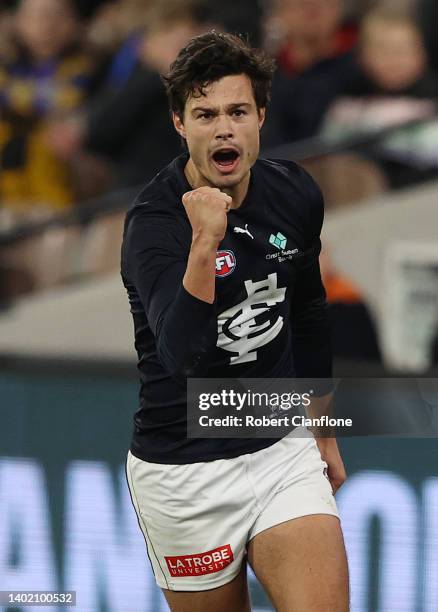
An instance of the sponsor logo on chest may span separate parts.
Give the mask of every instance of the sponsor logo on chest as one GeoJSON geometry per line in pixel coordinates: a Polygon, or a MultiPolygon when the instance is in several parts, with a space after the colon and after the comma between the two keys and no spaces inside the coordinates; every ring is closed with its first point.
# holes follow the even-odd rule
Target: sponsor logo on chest
{"type": "Polygon", "coordinates": [[[281,263],[285,261],[290,260],[300,252],[298,248],[286,250],[287,243],[287,239],[281,232],[277,232],[277,235],[271,234],[269,238],[269,243],[279,250],[273,253],[269,253],[265,256],[266,260],[270,261],[275,260],[281,263]]]}
{"type": "Polygon", "coordinates": [[[266,256],[266,260],[276,260],[280,263],[281,263],[285,261],[293,259],[293,257],[299,253],[299,249],[295,248],[296,249],[288,250],[282,250],[278,252],[274,253],[268,253],[266,256]]]}

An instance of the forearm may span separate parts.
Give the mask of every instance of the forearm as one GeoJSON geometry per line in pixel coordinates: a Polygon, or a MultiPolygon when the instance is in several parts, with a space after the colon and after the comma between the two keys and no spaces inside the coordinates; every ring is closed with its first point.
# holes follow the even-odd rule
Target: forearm
{"type": "Polygon", "coordinates": [[[174,378],[184,380],[189,377],[196,377],[202,375],[209,362],[209,356],[216,346],[217,338],[217,321],[215,304],[211,304],[198,298],[187,291],[182,283],[173,301],[165,313],[157,329],[157,351],[161,362],[167,370],[174,378]]]}
{"type": "MultiPolygon", "coordinates": [[[[346,472],[338,446],[336,438],[336,429],[328,426],[319,426],[309,427],[315,438],[322,460],[327,463],[327,474],[334,494],[346,479],[346,472]]],[[[329,418],[333,415],[333,394],[329,394],[319,398],[314,398],[307,410],[308,417],[314,419],[326,416],[329,418]]]]}
{"type": "Polygon", "coordinates": [[[187,268],[183,280],[183,285],[187,292],[202,301],[213,304],[215,297],[215,271],[217,248],[218,244],[215,240],[208,236],[198,235],[193,240],[189,256],[187,268]]]}
{"type": "Polygon", "coordinates": [[[173,302],[165,314],[159,335],[158,347],[160,356],[173,376],[186,378],[200,375],[208,361],[208,353],[215,347],[217,339],[217,328],[215,304],[215,267],[217,247],[217,242],[209,236],[197,235],[193,240],[182,285],[173,302]]]}
{"type": "MultiPolygon", "coordinates": [[[[329,418],[333,416],[333,393],[331,392],[319,397],[313,396],[310,403],[306,408],[306,416],[316,422],[325,416],[329,418]]],[[[335,430],[328,425],[320,425],[315,425],[308,428],[313,433],[316,438],[329,438],[335,436],[335,430]]]]}

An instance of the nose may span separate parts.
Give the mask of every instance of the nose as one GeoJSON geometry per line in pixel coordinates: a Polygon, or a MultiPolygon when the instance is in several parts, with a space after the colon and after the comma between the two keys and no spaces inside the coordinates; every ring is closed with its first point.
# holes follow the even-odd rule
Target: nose
{"type": "Polygon", "coordinates": [[[216,131],[215,139],[221,140],[233,138],[233,133],[231,117],[230,117],[225,113],[222,113],[217,116],[216,131]]]}

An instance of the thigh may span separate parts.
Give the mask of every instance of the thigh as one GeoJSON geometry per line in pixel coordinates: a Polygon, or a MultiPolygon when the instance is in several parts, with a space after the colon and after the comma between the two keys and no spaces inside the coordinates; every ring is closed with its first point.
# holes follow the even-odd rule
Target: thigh
{"type": "Polygon", "coordinates": [[[244,562],[238,575],[230,582],[220,587],[206,591],[194,592],[171,591],[166,589],[162,589],[163,593],[172,612],[225,612],[250,612],[251,608],[247,582],[246,563],[244,562]]]}
{"type": "Polygon", "coordinates": [[[181,465],[166,465],[147,463],[129,453],[127,460],[127,478],[132,500],[146,543],[149,557],[157,584],[164,591],[176,591],[181,601],[189,596],[184,594],[216,590],[231,582],[238,576],[245,558],[248,533],[257,507],[251,496],[250,484],[245,484],[245,466],[243,461],[236,459],[181,465]]]}
{"type": "Polygon", "coordinates": [[[287,521],[261,532],[252,539],[248,547],[248,560],[255,573],[271,600],[277,612],[325,612],[330,611],[345,612],[349,609],[348,569],[343,537],[338,517],[322,514],[314,514],[287,521]]]}

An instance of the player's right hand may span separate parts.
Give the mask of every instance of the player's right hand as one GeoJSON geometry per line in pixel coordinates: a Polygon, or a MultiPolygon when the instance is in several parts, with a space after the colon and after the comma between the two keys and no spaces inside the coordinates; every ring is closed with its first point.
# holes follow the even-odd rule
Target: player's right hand
{"type": "Polygon", "coordinates": [[[227,222],[227,215],[232,203],[232,198],[228,195],[217,188],[213,188],[208,186],[204,186],[188,192],[183,195],[182,201],[191,225],[194,239],[202,236],[218,243],[222,241],[226,232],[227,222]]]}

